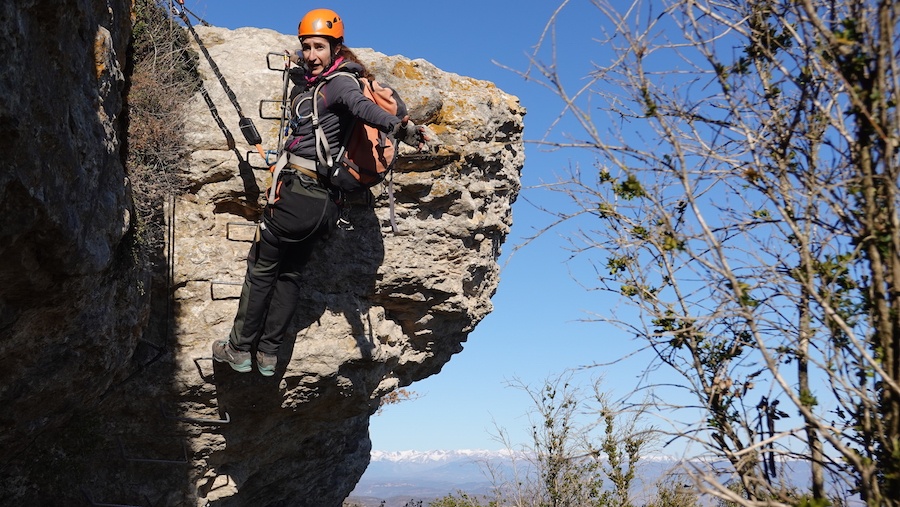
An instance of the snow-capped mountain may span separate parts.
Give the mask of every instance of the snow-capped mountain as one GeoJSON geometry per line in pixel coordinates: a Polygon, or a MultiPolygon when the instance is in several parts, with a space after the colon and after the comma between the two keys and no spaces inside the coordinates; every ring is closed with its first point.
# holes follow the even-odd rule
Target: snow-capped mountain
{"type": "Polygon", "coordinates": [[[486,473],[486,465],[490,462],[492,466],[504,466],[510,462],[510,453],[506,451],[471,450],[406,451],[392,452],[372,451],[370,464],[350,498],[356,504],[366,506],[379,506],[382,499],[386,501],[386,507],[394,505],[401,506],[411,499],[428,501],[461,491],[477,494],[490,492],[492,484],[486,473]]]}
{"type": "MultiPolygon", "coordinates": [[[[394,452],[372,451],[370,464],[349,500],[361,506],[370,507],[380,506],[383,499],[386,507],[402,507],[412,500],[421,500],[425,502],[463,491],[471,495],[490,495],[497,485],[491,477],[490,470],[498,474],[494,477],[514,478],[514,464],[521,472],[529,469],[528,455],[507,450],[437,450],[432,451],[404,451],[394,452]]],[[[649,476],[656,477],[675,462],[670,458],[648,458],[644,460],[650,466],[645,469],[649,476]]]]}
{"type": "MultiPolygon", "coordinates": [[[[514,465],[522,472],[529,468],[529,460],[527,454],[506,450],[500,451],[464,449],[448,451],[401,451],[395,452],[373,451],[369,466],[350,498],[354,503],[367,507],[381,505],[381,500],[385,500],[385,507],[402,507],[412,500],[432,500],[463,491],[469,494],[489,494],[496,485],[491,478],[489,471],[498,472],[500,477],[512,479],[514,465]]],[[[641,478],[650,481],[665,473],[675,462],[674,458],[646,456],[643,460],[643,470],[647,474],[641,478]]]]}
{"type": "MultiPolygon", "coordinates": [[[[529,464],[528,456],[507,451],[473,450],[437,450],[424,452],[418,451],[385,452],[373,450],[370,464],[348,501],[352,504],[364,507],[377,507],[383,505],[387,507],[400,507],[417,504],[409,501],[423,501],[425,506],[430,501],[461,492],[490,497],[496,484],[492,481],[488,468],[507,480],[514,477],[514,465],[520,472],[527,471],[529,464]]],[[[656,482],[672,473],[672,469],[678,462],[676,458],[661,456],[644,456],[641,461],[639,477],[635,479],[636,494],[655,490],[656,482]]],[[[809,469],[807,463],[800,461],[785,461],[781,479],[802,488],[808,488],[809,469]]],[[[696,461],[697,465],[713,470],[718,468],[714,462],[696,461]]],[[[853,498],[848,498],[848,504],[859,505],[853,498]]]]}
{"type": "Polygon", "coordinates": [[[383,451],[372,451],[371,456],[371,462],[397,462],[426,463],[455,461],[471,459],[476,460],[506,459],[511,455],[511,451],[503,450],[496,451],[488,450],[464,450],[404,451],[389,452],[383,451]]]}

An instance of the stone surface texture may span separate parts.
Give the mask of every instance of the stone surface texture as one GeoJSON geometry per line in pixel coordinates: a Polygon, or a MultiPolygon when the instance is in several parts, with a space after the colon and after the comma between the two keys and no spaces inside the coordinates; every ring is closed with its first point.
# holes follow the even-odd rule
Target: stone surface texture
{"type": "MultiPolygon", "coordinates": [[[[198,46],[203,90],[189,99],[188,136],[192,154],[184,165],[192,190],[167,205],[173,219],[170,327],[164,342],[147,345],[139,340],[149,307],[139,287],[146,275],[117,249],[129,230],[127,186],[118,154],[116,114],[121,103],[122,18],[108,14],[109,20],[91,9],[92,2],[65,2],[83,9],[81,27],[35,48],[27,34],[4,40],[3,57],[30,73],[26,63],[60,47],[87,47],[77,64],[58,56],[49,67],[78,83],[65,97],[45,103],[1,77],[3,96],[0,128],[24,136],[29,127],[38,131],[36,150],[15,159],[2,174],[4,223],[0,238],[0,278],[4,283],[0,349],[13,365],[0,371],[3,466],[0,470],[0,501],[68,505],[73,501],[134,505],[268,505],[337,507],[351,491],[369,462],[368,423],[384,395],[435,374],[459,351],[475,326],[488,314],[499,280],[498,255],[510,228],[524,160],[522,136],[524,110],[516,98],[485,82],[440,71],[428,62],[355,49],[377,78],[395,88],[408,104],[414,122],[425,125],[433,141],[425,153],[405,147],[393,177],[397,234],[391,231],[387,198],[379,191],[354,199],[348,209],[352,230],[338,230],[315,252],[303,276],[303,296],[273,377],[238,373],[210,359],[210,343],[229,334],[248,252],[269,176],[266,163],[238,130],[239,112],[198,46]],[[54,130],[44,124],[55,117],[54,130]]],[[[281,71],[267,69],[267,53],[297,48],[296,37],[251,27],[235,30],[197,26],[196,31],[244,115],[254,120],[266,150],[277,150],[279,123],[258,115],[277,116],[283,83],[281,71]]],[[[22,13],[7,5],[0,12],[22,25],[63,22],[44,18],[52,2],[19,2],[37,10],[22,13]]],[[[23,141],[2,136],[8,152],[23,141]]],[[[275,53],[268,60],[278,70],[283,58],[275,53]]],[[[36,75],[29,85],[45,88],[36,75]]]]}
{"type": "Polygon", "coordinates": [[[63,0],[51,1],[10,0],[0,4],[0,148],[4,158],[0,172],[0,324],[0,463],[5,463],[25,450],[35,436],[63,425],[79,407],[106,391],[127,367],[147,317],[147,271],[134,263],[132,242],[127,239],[132,227],[129,187],[121,157],[124,74],[130,27],[130,1],[63,0]]]}

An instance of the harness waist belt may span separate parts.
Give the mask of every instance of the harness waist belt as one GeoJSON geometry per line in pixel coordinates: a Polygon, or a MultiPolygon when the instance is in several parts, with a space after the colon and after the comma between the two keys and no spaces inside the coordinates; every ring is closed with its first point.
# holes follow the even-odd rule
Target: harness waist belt
{"type": "Polygon", "coordinates": [[[306,176],[318,182],[318,176],[316,172],[305,167],[295,164],[291,162],[286,163],[286,168],[288,168],[297,171],[297,172],[306,176]]]}
{"type": "Polygon", "coordinates": [[[288,163],[292,165],[301,167],[308,170],[315,172],[316,168],[316,161],[311,159],[307,159],[293,154],[289,152],[287,153],[288,163]]]}
{"type": "Polygon", "coordinates": [[[269,203],[274,203],[277,189],[280,172],[285,168],[294,170],[312,179],[318,183],[319,181],[315,161],[296,156],[284,150],[279,158],[273,169],[273,181],[267,196],[269,203]]]}

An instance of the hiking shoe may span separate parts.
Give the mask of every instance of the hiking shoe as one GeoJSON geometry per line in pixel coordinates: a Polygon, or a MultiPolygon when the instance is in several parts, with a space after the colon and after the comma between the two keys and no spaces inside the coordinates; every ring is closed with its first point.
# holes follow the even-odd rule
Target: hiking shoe
{"type": "Polygon", "coordinates": [[[258,350],[256,354],[257,368],[261,375],[266,376],[273,376],[275,372],[277,361],[277,357],[276,355],[264,353],[258,350]]]}
{"type": "Polygon", "coordinates": [[[251,371],[251,356],[250,352],[245,352],[234,349],[228,339],[215,341],[212,346],[212,354],[214,359],[219,362],[227,362],[235,371],[243,373],[251,371]]]}

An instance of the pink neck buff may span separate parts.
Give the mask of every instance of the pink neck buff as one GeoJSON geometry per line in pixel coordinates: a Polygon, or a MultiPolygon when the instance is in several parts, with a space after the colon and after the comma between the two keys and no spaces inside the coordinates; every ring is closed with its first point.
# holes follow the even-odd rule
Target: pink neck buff
{"type": "Polygon", "coordinates": [[[308,84],[313,84],[319,79],[329,74],[339,67],[340,64],[344,61],[344,57],[337,57],[334,61],[330,67],[326,70],[325,70],[317,76],[313,76],[307,73],[305,77],[308,84]]]}

